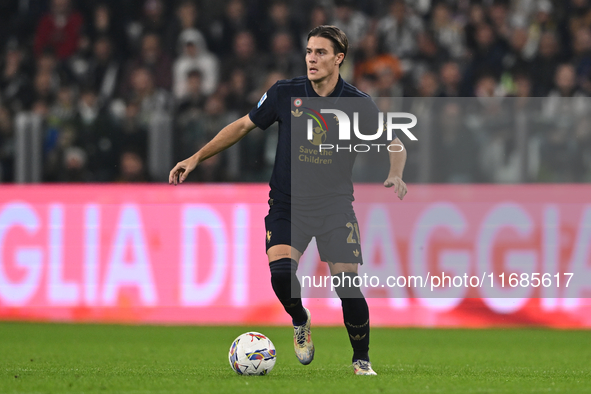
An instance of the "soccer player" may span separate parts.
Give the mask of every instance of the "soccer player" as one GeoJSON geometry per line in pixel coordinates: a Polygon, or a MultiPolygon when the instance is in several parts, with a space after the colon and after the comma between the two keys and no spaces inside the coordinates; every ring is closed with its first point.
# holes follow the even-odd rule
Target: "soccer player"
{"type": "MultiPolygon", "coordinates": [[[[356,97],[370,101],[368,95],[359,91],[340,77],[339,68],[347,55],[348,43],[346,35],[335,26],[318,26],[309,32],[305,58],[307,69],[307,75],[288,80],[279,80],[264,94],[258,104],[250,113],[222,129],[211,141],[191,157],[177,164],[170,172],[169,183],[176,185],[185,181],[188,175],[198,164],[233,145],[256,127],[265,129],[275,122],[279,122],[278,146],[270,186],[269,213],[265,219],[267,248],[273,290],[286,311],[291,316],[294,328],[294,348],[297,357],[302,364],[306,365],[313,361],[314,351],[310,326],[311,320],[310,313],[301,303],[301,286],[296,274],[297,265],[312,236],[316,238],[321,259],[328,263],[331,275],[349,279],[335,289],[341,299],[345,326],[348,332],[353,351],[353,366],[355,375],[376,375],[369,360],[369,310],[365,299],[359,288],[351,285],[358,272],[358,266],[363,262],[357,245],[352,245],[349,239],[353,226],[358,229],[357,221],[352,207],[353,193],[351,174],[354,155],[349,155],[351,159],[324,161],[335,168],[325,166],[317,172],[332,171],[331,181],[336,177],[342,186],[338,193],[332,193],[329,206],[324,205],[320,222],[318,212],[308,218],[303,211],[295,216],[292,211],[297,206],[296,197],[292,195],[292,173],[301,169],[292,167],[291,128],[293,97],[304,98],[323,97],[337,100],[341,97],[356,97]]],[[[383,186],[393,187],[401,200],[407,192],[407,188],[401,177],[406,160],[406,150],[389,149],[390,169],[383,186]]],[[[308,173],[320,167],[312,167],[317,160],[293,161],[308,173]]],[[[317,198],[324,198],[331,190],[320,190],[317,198]]],[[[403,146],[398,137],[389,143],[403,146]]]]}

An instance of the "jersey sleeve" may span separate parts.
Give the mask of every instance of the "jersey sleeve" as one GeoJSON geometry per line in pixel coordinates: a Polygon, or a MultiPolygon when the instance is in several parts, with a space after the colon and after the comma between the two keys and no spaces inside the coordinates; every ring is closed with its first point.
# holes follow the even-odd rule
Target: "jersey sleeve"
{"type": "Polygon", "coordinates": [[[279,115],[277,109],[277,83],[275,83],[268,91],[263,94],[258,103],[249,113],[250,120],[258,127],[264,130],[266,129],[279,119],[279,115]]]}

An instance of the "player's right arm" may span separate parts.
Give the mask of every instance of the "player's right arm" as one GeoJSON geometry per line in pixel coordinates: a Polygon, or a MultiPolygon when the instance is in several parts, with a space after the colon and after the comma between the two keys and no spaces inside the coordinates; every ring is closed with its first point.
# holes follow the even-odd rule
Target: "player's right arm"
{"type": "Polygon", "coordinates": [[[170,171],[169,178],[169,184],[177,185],[187,179],[188,174],[194,170],[201,162],[217,154],[233,145],[257,126],[250,119],[249,115],[246,115],[225,127],[207,144],[192,156],[180,162],[170,171]]]}

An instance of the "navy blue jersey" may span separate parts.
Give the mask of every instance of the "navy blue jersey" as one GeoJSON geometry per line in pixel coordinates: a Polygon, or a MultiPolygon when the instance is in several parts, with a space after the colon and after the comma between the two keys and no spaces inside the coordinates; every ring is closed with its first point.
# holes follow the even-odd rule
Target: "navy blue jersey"
{"type": "MultiPolygon", "coordinates": [[[[264,130],[275,122],[279,122],[279,131],[275,162],[270,184],[270,198],[277,201],[291,204],[292,208],[307,214],[314,215],[320,212],[327,214],[342,212],[352,208],[353,197],[352,170],[356,155],[355,151],[325,152],[318,152],[317,142],[307,140],[306,127],[306,117],[302,116],[294,118],[294,113],[306,107],[306,98],[319,98],[312,100],[316,102],[325,100],[327,108],[337,108],[339,98],[346,97],[365,98],[371,113],[376,115],[371,117],[377,127],[377,109],[370,97],[339,77],[335,90],[326,98],[318,97],[306,75],[292,79],[278,81],[262,96],[256,107],[251,110],[249,117],[255,125],[264,130]],[[297,128],[292,136],[292,125],[297,128]]],[[[339,143],[337,133],[331,131],[339,128],[333,115],[325,115],[326,125],[331,132],[322,138],[322,143],[335,145],[339,143]]],[[[351,144],[369,142],[352,139],[351,144]]]]}

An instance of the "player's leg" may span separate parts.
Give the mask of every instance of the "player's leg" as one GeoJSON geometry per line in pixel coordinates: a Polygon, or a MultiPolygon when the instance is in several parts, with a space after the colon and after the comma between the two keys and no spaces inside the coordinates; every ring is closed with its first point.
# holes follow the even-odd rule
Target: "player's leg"
{"type": "Polygon", "coordinates": [[[356,374],[365,375],[375,374],[369,362],[369,347],[370,333],[369,310],[367,303],[360,289],[360,279],[358,275],[358,268],[362,261],[362,255],[360,245],[358,224],[354,212],[327,216],[325,232],[317,238],[319,252],[322,260],[327,262],[331,273],[337,294],[341,300],[344,322],[353,351],[353,364],[356,374]]]}
{"type": "Polygon", "coordinates": [[[286,311],[291,316],[294,329],[294,349],[299,362],[305,365],[309,364],[314,358],[314,347],[311,337],[311,320],[309,311],[303,307],[301,297],[301,285],[296,275],[297,265],[301,256],[300,250],[304,251],[311,238],[299,233],[294,234],[295,239],[292,238],[291,213],[282,207],[271,206],[269,214],[265,219],[266,230],[267,252],[271,274],[271,279],[273,290],[286,311]],[[297,249],[291,246],[294,242],[297,249]]]}
{"type": "Polygon", "coordinates": [[[342,306],[344,323],[348,333],[350,342],[353,349],[353,355],[352,360],[356,369],[354,373],[361,374],[375,374],[371,368],[371,364],[369,364],[369,347],[370,333],[369,310],[367,303],[359,287],[358,270],[358,263],[329,263],[331,275],[340,278],[332,283],[340,285],[335,287],[337,294],[341,300],[342,306]]]}
{"type": "Polygon", "coordinates": [[[296,275],[297,267],[301,253],[289,245],[282,244],[271,247],[267,252],[270,266],[272,287],[276,295],[282,304],[287,313],[292,317],[292,321],[294,328],[294,350],[298,359],[302,364],[307,365],[313,361],[315,350],[311,335],[311,319],[310,312],[303,306],[301,298],[301,285],[296,275]]]}
{"type": "Polygon", "coordinates": [[[301,254],[289,245],[283,244],[271,246],[267,252],[271,276],[272,287],[277,297],[282,304],[287,313],[291,316],[294,326],[304,324],[307,320],[307,315],[301,300],[301,285],[296,275],[297,265],[301,254]]]}

